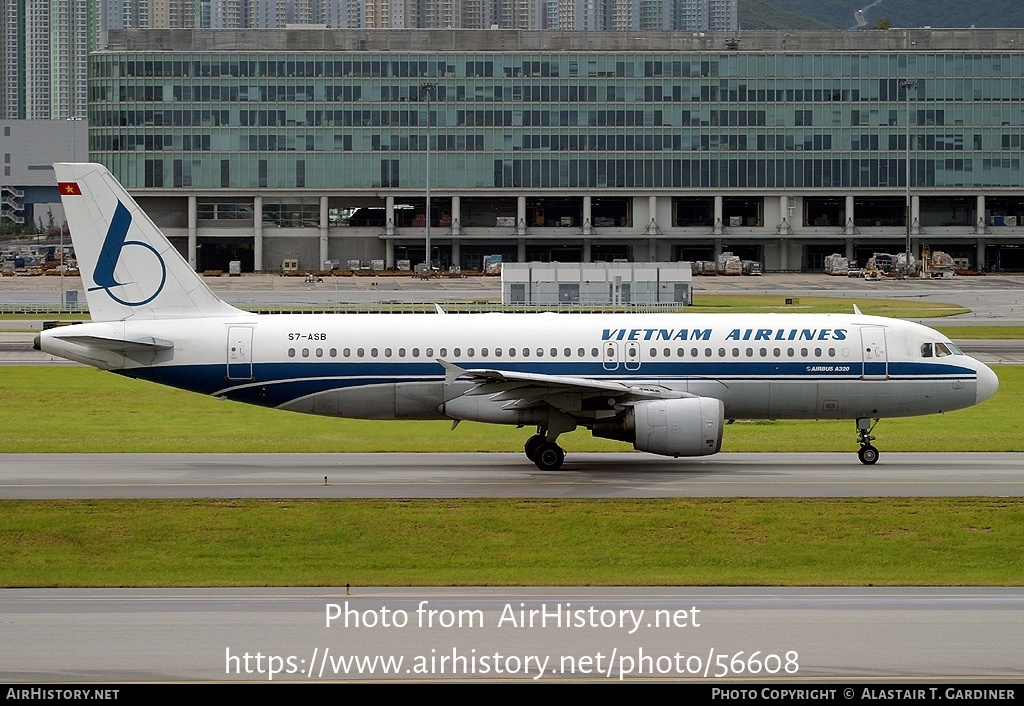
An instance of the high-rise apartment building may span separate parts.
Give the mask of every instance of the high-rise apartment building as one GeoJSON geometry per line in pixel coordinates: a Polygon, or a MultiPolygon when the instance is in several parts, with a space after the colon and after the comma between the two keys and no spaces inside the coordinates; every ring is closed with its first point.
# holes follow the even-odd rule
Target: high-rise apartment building
{"type": "Polygon", "coordinates": [[[3,61],[0,71],[3,117],[10,119],[66,119],[86,116],[86,59],[89,46],[88,35],[88,0],[3,0],[0,20],[3,61]]]}
{"type": "Polygon", "coordinates": [[[734,31],[739,28],[738,15],[738,0],[708,0],[708,15],[709,19],[706,29],[713,31],[734,31]]]}

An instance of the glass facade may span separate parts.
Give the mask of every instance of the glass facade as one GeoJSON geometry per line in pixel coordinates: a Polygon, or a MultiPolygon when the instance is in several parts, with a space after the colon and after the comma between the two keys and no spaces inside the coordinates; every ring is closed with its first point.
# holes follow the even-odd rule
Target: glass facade
{"type": "Polygon", "coordinates": [[[90,152],[130,188],[375,190],[423,190],[429,141],[431,186],[439,190],[605,190],[642,193],[648,190],[793,191],[880,189],[895,193],[904,188],[909,107],[912,184],[916,189],[983,188],[1022,189],[1021,146],[1024,129],[1024,53],[1018,52],[549,52],[207,52],[107,51],[90,55],[89,102],[90,152]],[[899,80],[908,78],[918,83],[908,96],[899,80]],[[422,83],[437,84],[428,95],[422,83]]]}
{"type": "Polygon", "coordinates": [[[111,33],[110,49],[90,55],[89,102],[90,157],[109,166],[198,269],[223,269],[235,258],[247,269],[276,270],[287,260],[309,269],[378,262],[400,269],[426,260],[425,225],[432,225],[430,260],[435,264],[479,270],[484,257],[500,254],[506,261],[712,260],[725,251],[762,263],[765,270],[821,269],[831,253],[862,262],[876,252],[903,252],[908,234],[915,252],[926,245],[976,269],[1024,269],[1024,175],[1020,172],[1024,125],[1024,48],[1012,30],[894,30],[883,32],[558,32],[442,30],[306,30],[257,32],[133,30],[111,33]],[[428,163],[432,208],[426,209],[428,163]]]}

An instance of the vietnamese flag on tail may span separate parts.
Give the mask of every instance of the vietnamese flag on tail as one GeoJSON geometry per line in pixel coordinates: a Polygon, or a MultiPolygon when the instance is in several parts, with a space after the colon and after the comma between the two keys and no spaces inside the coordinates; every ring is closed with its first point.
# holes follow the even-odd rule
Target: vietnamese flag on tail
{"type": "Polygon", "coordinates": [[[61,195],[83,195],[77,182],[61,182],[58,184],[59,190],[61,195]]]}

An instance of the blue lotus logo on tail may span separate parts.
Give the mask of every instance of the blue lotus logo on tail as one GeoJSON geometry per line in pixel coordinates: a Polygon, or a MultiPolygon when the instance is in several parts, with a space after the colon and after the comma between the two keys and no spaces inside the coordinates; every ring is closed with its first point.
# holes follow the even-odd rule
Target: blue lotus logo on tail
{"type": "MultiPolygon", "coordinates": [[[[167,273],[166,266],[158,251],[147,242],[126,240],[132,221],[132,216],[124,205],[119,200],[103,243],[93,275],[94,286],[88,291],[103,290],[115,301],[125,306],[133,307],[145,305],[157,297],[164,287],[167,273]],[[160,276],[151,294],[147,298],[145,284],[136,299],[126,299],[115,294],[112,290],[134,284],[136,282],[121,282],[117,280],[115,270],[126,249],[133,246],[143,248],[151,253],[159,266],[160,276]]],[[[140,261],[135,254],[130,261],[130,271],[136,275],[142,270],[153,268],[153,263],[146,261],[140,261]]],[[[142,256],[149,260],[148,255],[142,256]]]]}

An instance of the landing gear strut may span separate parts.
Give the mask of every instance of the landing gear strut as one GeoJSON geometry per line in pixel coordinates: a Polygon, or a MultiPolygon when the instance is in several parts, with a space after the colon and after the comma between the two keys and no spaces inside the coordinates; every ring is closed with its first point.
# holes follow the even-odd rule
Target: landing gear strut
{"type": "Polygon", "coordinates": [[[858,455],[861,462],[866,465],[872,465],[876,463],[879,457],[879,452],[870,442],[876,438],[870,434],[878,420],[873,420],[869,418],[857,418],[858,440],[860,447],[858,455]]]}
{"type": "Polygon", "coordinates": [[[524,447],[525,455],[542,471],[555,471],[561,467],[565,458],[565,451],[552,440],[548,440],[547,430],[539,428],[538,433],[528,439],[524,447]]]}

